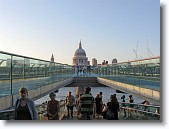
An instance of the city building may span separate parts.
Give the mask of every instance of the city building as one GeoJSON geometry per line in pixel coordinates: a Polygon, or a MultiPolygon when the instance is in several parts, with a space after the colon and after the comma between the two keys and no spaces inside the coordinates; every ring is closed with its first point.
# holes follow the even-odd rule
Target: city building
{"type": "Polygon", "coordinates": [[[54,57],[52,53],[51,60],[49,61],[54,62],[54,57]]]}
{"type": "Polygon", "coordinates": [[[54,58],[53,54],[52,54],[50,62],[50,66],[54,66],[54,58]]]}
{"type": "Polygon", "coordinates": [[[89,66],[90,65],[90,61],[87,61],[87,65],[89,66]]]}
{"type": "Polygon", "coordinates": [[[117,63],[117,59],[115,57],[112,61],[112,64],[117,63]]]}
{"type": "Polygon", "coordinates": [[[92,60],[92,66],[97,66],[97,61],[94,57],[92,60]]]}

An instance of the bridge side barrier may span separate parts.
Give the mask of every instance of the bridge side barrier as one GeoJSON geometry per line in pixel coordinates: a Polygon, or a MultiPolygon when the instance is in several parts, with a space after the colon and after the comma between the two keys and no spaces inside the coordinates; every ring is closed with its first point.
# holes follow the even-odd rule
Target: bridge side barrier
{"type": "Polygon", "coordinates": [[[152,89],[149,89],[145,88],[132,85],[128,84],[127,84],[120,82],[115,81],[102,78],[98,77],[97,78],[98,83],[99,83],[109,86],[113,88],[113,87],[119,90],[126,92],[134,93],[134,94],[146,97],[155,101],[159,104],[160,102],[159,103],[160,99],[160,92],[152,89]]]}
{"type": "MultiPolygon", "coordinates": [[[[33,99],[34,100],[36,100],[48,94],[53,91],[54,91],[60,87],[62,87],[72,83],[73,82],[73,78],[69,78],[69,79],[64,80],[54,83],[53,83],[49,85],[43,86],[33,89],[29,90],[31,89],[28,89],[29,95],[29,97],[33,99]]],[[[2,96],[2,98],[0,93],[0,101],[1,105],[0,106],[0,110],[2,110],[9,109],[11,106],[12,108],[18,98],[20,98],[20,94],[19,96],[18,92],[17,90],[17,94],[12,93],[14,94],[11,96],[12,95],[6,96],[2,96]]],[[[1,88],[3,90],[1,86],[0,90],[1,92],[1,88]]],[[[19,84],[18,87],[20,87],[19,84]]],[[[30,85],[29,87],[31,87],[30,85]]]]}
{"type": "Polygon", "coordinates": [[[121,120],[133,120],[131,119],[136,120],[160,120],[160,106],[148,105],[141,104],[131,103],[126,103],[120,102],[120,107],[119,116],[121,120]]]}

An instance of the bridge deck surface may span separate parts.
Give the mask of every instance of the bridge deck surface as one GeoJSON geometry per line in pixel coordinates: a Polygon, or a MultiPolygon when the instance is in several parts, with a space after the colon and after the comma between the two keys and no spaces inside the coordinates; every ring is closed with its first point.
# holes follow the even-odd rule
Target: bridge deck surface
{"type": "MultiPolygon", "coordinates": [[[[61,120],[71,120],[69,121],[74,120],[72,121],[77,120],[86,120],[86,116],[85,116],[81,114],[77,115],[77,111],[76,107],[74,107],[73,112],[73,118],[69,117],[68,119],[67,116],[67,111],[65,111],[65,115],[63,119],[61,120]]],[[[98,117],[96,117],[96,114],[94,118],[92,114],[90,118],[92,119],[90,120],[104,120],[102,116],[101,115],[98,117]]]]}

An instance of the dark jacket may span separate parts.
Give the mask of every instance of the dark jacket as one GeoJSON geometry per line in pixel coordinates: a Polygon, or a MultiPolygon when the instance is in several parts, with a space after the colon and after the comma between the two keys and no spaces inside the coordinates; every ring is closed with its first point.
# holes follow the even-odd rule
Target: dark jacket
{"type": "Polygon", "coordinates": [[[118,115],[119,107],[119,103],[118,102],[116,103],[110,103],[110,107],[109,108],[114,114],[114,119],[112,120],[118,120],[118,115]]]}

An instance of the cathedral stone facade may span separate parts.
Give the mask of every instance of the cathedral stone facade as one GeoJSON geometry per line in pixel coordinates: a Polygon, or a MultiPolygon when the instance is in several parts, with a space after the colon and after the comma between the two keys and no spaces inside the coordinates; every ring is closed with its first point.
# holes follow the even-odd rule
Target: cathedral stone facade
{"type": "Polygon", "coordinates": [[[78,67],[80,70],[86,68],[88,64],[88,58],[86,57],[86,53],[84,49],[83,50],[81,42],[80,40],[79,47],[75,52],[73,59],[73,66],[78,67]]]}

